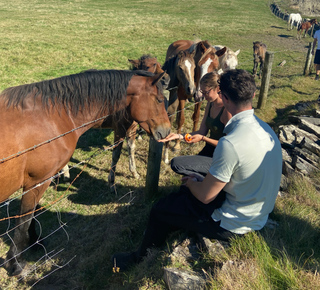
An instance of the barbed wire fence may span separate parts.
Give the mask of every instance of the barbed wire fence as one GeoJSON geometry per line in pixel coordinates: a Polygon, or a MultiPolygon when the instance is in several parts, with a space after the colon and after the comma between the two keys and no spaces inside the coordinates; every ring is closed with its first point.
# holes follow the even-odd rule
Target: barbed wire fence
{"type": "MultiPolygon", "coordinates": [[[[65,250],[63,249],[56,249],[48,252],[43,242],[61,230],[65,233],[67,240],[69,240],[69,236],[66,229],[67,223],[76,218],[74,215],[68,222],[62,222],[59,207],[60,203],[69,196],[69,190],[73,184],[80,176],[84,171],[86,167],[92,159],[104,153],[117,147],[120,143],[124,142],[124,138],[102,149],[97,150],[91,154],[88,158],[80,161],[69,168],[70,171],[83,166],[80,171],[70,183],[66,190],[53,201],[46,205],[37,208],[33,211],[34,215],[34,219],[38,226],[40,232],[38,240],[33,244],[29,246],[20,253],[18,253],[11,259],[15,259],[17,256],[26,252],[36,245],[42,247],[45,253],[43,256],[21,275],[18,281],[22,280],[36,272],[36,270],[43,266],[47,263],[51,263],[56,268],[34,282],[33,286],[53,273],[69,264],[75,257],[73,257],[62,265],[59,265],[55,263],[53,258],[65,250]],[[57,216],[59,227],[52,231],[47,235],[41,238],[41,233],[43,232],[39,217],[52,209],[55,209],[57,216]]],[[[64,173],[61,171],[54,175],[33,186],[33,187],[14,196],[9,198],[0,204],[0,210],[6,213],[6,217],[0,218],[0,222],[8,222],[6,232],[0,233],[0,237],[5,243],[7,239],[12,243],[14,243],[11,233],[20,225],[12,225],[10,220],[16,220],[23,215],[10,215],[10,204],[15,201],[19,201],[23,195],[51,180],[52,183],[64,173]]],[[[22,155],[34,150],[59,138],[61,138],[75,131],[107,118],[109,116],[104,116],[95,120],[91,121],[69,131],[18,152],[0,159],[0,164],[7,162],[22,155]]],[[[129,201],[127,202],[128,206],[135,198],[132,191],[130,190],[118,198],[118,202],[129,195],[129,201]]],[[[197,103],[190,103],[182,110],[186,110],[195,105],[197,103]]],[[[9,260],[4,260],[0,263],[0,267],[3,267],[9,260]]],[[[138,124],[135,124],[139,134],[143,132],[143,129],[138,129],[138,124]]],[[[114,191],[117,196],[116,184],[114,184],[114,191]]],[[[175,115],[182,111],[175,111],[175,115]]],[[[24,215],[32,214],[29,212],[24,215]]],[[[99,199],[98,195],[95,199],[99,199]]]]}

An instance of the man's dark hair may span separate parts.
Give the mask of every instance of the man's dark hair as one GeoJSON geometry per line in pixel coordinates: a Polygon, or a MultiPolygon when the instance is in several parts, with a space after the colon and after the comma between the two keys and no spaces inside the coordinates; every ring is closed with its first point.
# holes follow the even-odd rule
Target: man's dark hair
{"type": "Polygon", "coordinates": [[[221,75],[220,82],[220,89],[223,94],[233,102],[238,105],[246,105],[252,102],[252,99],[256,90],[256,86],[255,84],[254,77],[248,72],[244,70],[238,69],[229,70],[221,75]]]}

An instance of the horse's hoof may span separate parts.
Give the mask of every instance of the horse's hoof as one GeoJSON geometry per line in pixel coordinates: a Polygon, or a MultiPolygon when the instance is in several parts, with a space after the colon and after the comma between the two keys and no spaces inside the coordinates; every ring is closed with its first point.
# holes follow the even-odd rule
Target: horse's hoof
{"type": "Polygon", "coordinates": [[[115,184],[113,183],[109,183],[109,186],[111,193],[116,193],[116,191],[115,184]]]}
{"type": "Polygon", "coordinates": [[[135,179],[139,179],[140,177],[140,175],[136,172],[134,172],[133,175],[135,179]]]}
{"type": "Polygon", "coordinates": [[[16,276],[21,275],[26,265],[26,262],[24,261],[18,262],[16,261],[13,263],[8,262],[6,266],[5,264],[5,268],[7,271],[9,276],[16,276]]]}
{"type": "Polygon", "coordinates": [[[173,147],[172,151],[175,152],[179,152],[181,149],[181,147],[173,147]]]}

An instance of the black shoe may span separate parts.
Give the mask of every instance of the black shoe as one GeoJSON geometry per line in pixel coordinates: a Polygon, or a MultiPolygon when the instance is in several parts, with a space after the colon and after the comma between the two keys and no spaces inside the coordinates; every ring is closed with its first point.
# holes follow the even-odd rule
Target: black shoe
{"type": "Polygon", "coordinates": [[[315,80],[319,80],[319,75],[316,75],[315,80]]]}
{"type": "Polygon", "coordinates": [[[114,273],[127,270],[132,266],[137,263],[138,263],[137,254],[136,252],[132,252],[128,253],[117,253],[112,256],[112,260],[113,270],[114,273]]]}

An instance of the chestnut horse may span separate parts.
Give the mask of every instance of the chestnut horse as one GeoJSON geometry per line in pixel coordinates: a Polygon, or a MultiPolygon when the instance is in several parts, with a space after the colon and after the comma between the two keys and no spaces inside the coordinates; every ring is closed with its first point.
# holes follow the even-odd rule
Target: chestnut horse
{"type": "Polygon", "coordinates": [[[297,31],[297,38],[300,39],[301,39],[301,35],[304,30],[304,36],[302,37],[305,37],[307,32],[308,32],[308,31],[313,25],[318,23],[316,19],[311,19],[311,20],[304,22],[298,26],[297,31]]]}
{"type": "MultiPolygon", "coordinates": [[[[208,41],[200,41],[196,42],[189,40],[179,40],[169,45],[167,50],[166,61],[162,68],[170,75],[171,80],[169,86],[170,94],[168,112],[171,122],[173,122],[174,113],[178,111],[176,118],[177,124],[177,132],[180,133],[185,120],[184,114],[185,100],[190,99],[194,96],[197,103],[196,103],[192,117],[193,121],[193,131],[196,130],[199,120],[202,96],[200,89],[200,80],[203,75],[218,68],[219,64],[218,57],[222,56],[225,53],[226,47],[217,52],[208,41]],[[182,81],[178,84],[172,85],[172,82],[176,79],[174,74],[177,70],[178,66],[172,66],[172,59],[183,54],[187,55],[189,64],[182,70],[178,68],[178,72],[184,72],[185,76],[190,71],[187,81],[182,81]],[[192,84],[192,90],[187,87],[192,84]],[[170,89],[176,85],[177,89],[170,89]],[[192,57],[193,61],[189,58],[192,57]]],[[[168,153],[168,142],[166,142],[164,156],[165,163],[169,164],[168,153]]],[[[180,140],[177,140],[173,150],[180,150],[180,140]]]]}
{"type": "MultiPolygon", "coordinates": [[[[122,139],[126,138],[128,146],[129,165],[129,169],[135,179],[140,177],[136,169],[135,156],[135,145],[136,133],[138,124],[134,121],[130,122],[126,119],[121,119],[117,118],[117,122],[113,122],[114,118],[110,117],[105,121],[105,126],[114,129],[114,143],[119,145],[113,149],[112,156],[112,162],[110,171],[108,177],[108,181],[112,190],[114,187],[116,167],[120,157],[123,144],[123,142],[118,142],[122,139]]],[[[153,73],[159,74],[164,72],[161,67],[161,65],[156,58],[149,55],[144,55],[137,59],[127,59],[132,65],[131,69],[135,71],[138,70],[142,70],[147,71],[153,73]]],[[[166,89],[170,79],[168,75],[164,73],[163,77],[160,81],[163,89],[166,89]]]]}
{"type": "Polygon", "coordinates": [[[258,41],[254,42],[253,43],[253,51],[254,61],[253,74],[254,78],[256,76],[259,63],[260,63],[259,72],[259,79],[261,78],[263,66],[264,66],[265,55],[267,50],[267,46],[263,43],[258,41]]]}
{"type": "Polygon", "coordinates": [[[37,205],[44,192],[48,187],[53,176],[67,164],[75,149],[79,137],[90,128],[103,127],[107,116],[116,113],[118,118],[121,111],[128,120],[135,120],[147,133],[152,134],[156,141],[165,137],[170,133],[170,122],[165,107],[165,100],[159,82],[163,76],[140,71],[96,71],[92,70],[81,73],[45,81],[8,88],[0,94],[0,123],[2,134],[0,153],[0,182],[1,186],[0,197],[0,202],[7,200],[12,194],[23,187],[19,217],[16,220],[16,225],[11,246],[8,252],[5,266],[10,274],[16,275],[22,272],[24,264],[21,253],[29,243],[34,243],[38,239],[32,220],[37,205]]]}

